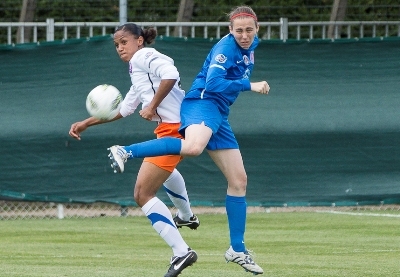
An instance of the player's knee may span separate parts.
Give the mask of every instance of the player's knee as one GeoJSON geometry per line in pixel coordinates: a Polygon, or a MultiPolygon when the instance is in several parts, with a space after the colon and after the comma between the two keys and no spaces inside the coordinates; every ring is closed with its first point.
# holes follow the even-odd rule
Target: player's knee
{"type": "Polygon", "coordinates": [[[186,145],[186,147],[182,149],[182,154],[186,156],[198,156],[203,152],[204,148],[204,146],[196,143],[192,143],[194,144],[186,145]]]}
{"type": "Polygon", "coordinates": [[[246,190],[247,184],[247,176],[246,174],[242,174],[237,180],[237,186],[240,188],[238,189],[246,190]]]}
{"type": "Polygon", "coordinates": [[[137,206],[142,207],[144,205],[141,200],[141,196],[139,192],[135,190],[134,193],[134,201],[139,205],[137,206]]]}
{"type": "Polygon", "coordinates": [[[134,193],[134,199],[137,204],[139,207],[143,207],[151,198],[155,197],[155,194],[149,192],[144,189],[140,189],[143,187],[141,186],[136,184],[135,186],[134,193]]]}
{"type": "Polygon", "coordinates": [[[238,193],[244,193],[246,192],[247,184],[247,175],[245,174],[240,174],[239,176],[235,176],[235,177],[228,181],[229,188],[233,190],[238,193]]]}

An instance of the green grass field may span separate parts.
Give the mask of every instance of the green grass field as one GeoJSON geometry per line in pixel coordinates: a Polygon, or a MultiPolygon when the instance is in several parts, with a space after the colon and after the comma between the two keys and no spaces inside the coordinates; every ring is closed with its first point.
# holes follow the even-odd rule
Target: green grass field
{"type": "MultiPolygon", "coordinates": [[[[8,221],[0,221],[0,276],[13,277],[31,276],[44,277],[85,277],[98,276],[123,277],[164,276],[172,253],[169,248],[153,229],[145,217],[133,217],[121,218],[104,217],[80,219],[56,219],[42,220],[32,219],[8,221]]],[[[400,217],[370,216],[306,212],[294,212],[290,213],[249,213],[245,244],[256,253],[255,260],[264,268],[265,274],[259,276],[294,276],[298,277],[323,276],[347,276],[351,277],[382,276],[400,276],[400,217]]],[[[229,244],[226,217],[222,214],[200,214],[201,225],[197,231],[183,229],[182,234],[190,246],[197,251],[199,258],[197,263],[183,271],[181,277],[207,276],[230,277],[235,276],[254,276],[232,263],[226,264],[223,255],[229,244]]]]}

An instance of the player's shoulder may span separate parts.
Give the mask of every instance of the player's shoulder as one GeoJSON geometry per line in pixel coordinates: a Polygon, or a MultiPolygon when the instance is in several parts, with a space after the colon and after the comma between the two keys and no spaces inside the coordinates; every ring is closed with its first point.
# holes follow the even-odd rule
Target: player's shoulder
{"type": "Polygon", "coordinates": [[[223,37],[215,44],[214,49],[222,50],[226,50],[228,51],[233,49],[236,44],[235,43],[234,37],[230,34],[228,34],[223,37]]]}
{"type": "Polygon", "coordinates": [[[215,45],[214,46],[212,50],[211,55],[217,62],[223,63],[228,60],[230,59],[234,59],[235,54],[237,50],[236,44],[232,35],[226,35],[215,45]]]}
{"type": "Polygon", "coordinates": [[[148,47],[144,47],[142,48],[136,52],[134,56],[136,56],[137,59],[145,60],[153,56],[157,56],[161,54],[161,53],[156,50],[155,48],[148,47]]]}
{"type": "Polygon", "coordinates": [[[153,60],[158,59],[164,60],[173,63],[173,59],[170,57],[160,52],[154,48],[149,47],[145,47],[137,51],[138,56],[138,60],[139,59],[145,62],[149,62],[153,60]]]}

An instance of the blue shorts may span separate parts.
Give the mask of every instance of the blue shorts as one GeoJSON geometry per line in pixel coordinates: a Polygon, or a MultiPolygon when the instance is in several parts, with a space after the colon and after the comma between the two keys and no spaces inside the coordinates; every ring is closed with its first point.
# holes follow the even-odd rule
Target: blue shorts
{"type": "Polygon", "coordinates": [[[200,124],[203,122],[207,127],[211,128],[213,133],[206,147],[207,150],[232,149],[238,149],[239,147],[228,120],[228,114],[222,114],[216,105],[212,100],[204,99],[184,99],[181,106],[181,126],[179,130],[180,134],[185,138],[185,129],[192,124],[200,124]]]}

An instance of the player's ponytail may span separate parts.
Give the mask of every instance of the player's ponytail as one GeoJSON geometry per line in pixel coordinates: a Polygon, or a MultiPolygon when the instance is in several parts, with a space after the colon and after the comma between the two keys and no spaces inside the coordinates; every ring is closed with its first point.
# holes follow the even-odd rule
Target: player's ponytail
{"type": "Polygon", "coordinates": [[[157,30],[155,28],[151,27],[147,28],[148,29],[143,30],[143,37],[146,44],[152,44],[157,36],[157,30]]]}

